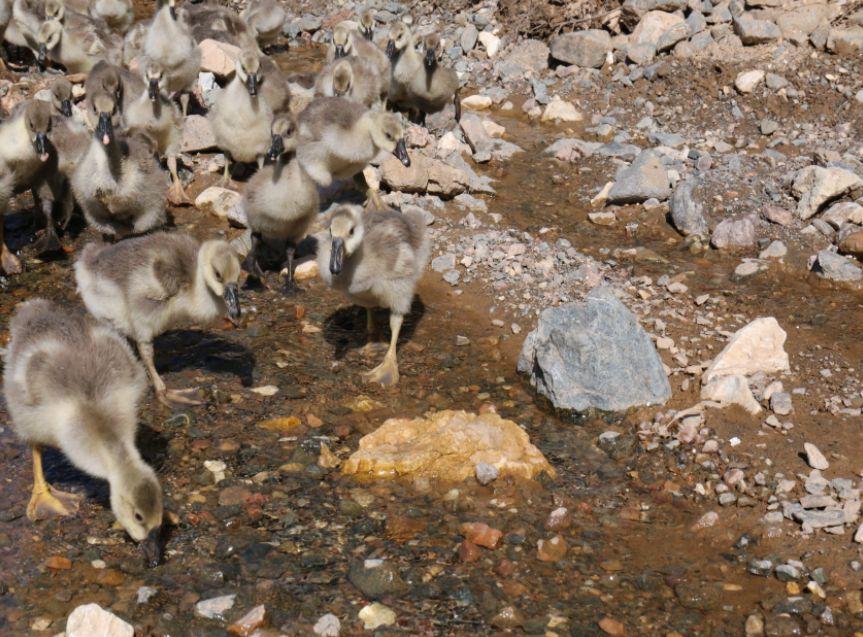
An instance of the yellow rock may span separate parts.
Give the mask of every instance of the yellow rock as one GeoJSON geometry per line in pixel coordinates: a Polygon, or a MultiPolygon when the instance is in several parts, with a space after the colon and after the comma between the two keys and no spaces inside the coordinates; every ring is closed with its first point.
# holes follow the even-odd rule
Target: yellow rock
{"type": "Polygon", "coordinates": [[[462,481],[474,476],[476,465],[482,462],[496,467],[501,475],[510,475],[530,479],[545,471],[554,478],[555,472],[543,455],[529,440],[527,433],[512,421],[503,419],[497,413],[473,414],[462,411],[443,411],[432,414],[429,418],[403,419],[389,419],[378,429],[360,439],[359,448],[342,466],[343,474],[360,474],[388,477],[407,475],[454,481],[462,481]]]}
{"type": "Polygon", "coordinates": [[[320,448],[320,452],[317,463],[321,468],[334,468],[340,465],[340,460],[329,448],[326,444],[321,443],[320,448]]]}
{"type": "Polygon", "coordinates": [[[258,422],[258,427],[266,430],[284,434],[288,433],[292,433],[302,424],[300,419],[295,416],[290,416],[288,417],[281,417],[258,422]]]}

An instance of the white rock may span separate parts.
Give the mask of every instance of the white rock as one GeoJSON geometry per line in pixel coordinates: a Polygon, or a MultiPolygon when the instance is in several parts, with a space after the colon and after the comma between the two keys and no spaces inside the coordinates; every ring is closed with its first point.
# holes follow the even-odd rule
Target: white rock
{"type": "Polygon", "coordinates": [[[685,19],[680,15],[663,11],[648,11],[641,19],[631,35],[629,40],[630,44],[648,44],[656,47],[660,40],[663,34],[680,24],[685,23],[685,19]]]}
{"type": "Polygon", "coordinates": [[[751,93],[760,83],[764,81],[766,73],[762,70],[752,70],[739,73],[735,80],[735,87],[742,93],[751,93]]]}
{"type": "Polygon", "coordinates": [[[499,50],[501,41],[499,37],[487,31],[479,32],[478,39],[483,45],[489,58],[495,57],[499,50]]]}
{"type": "Polygon", "coordinates": [[[137,595],[136,599],[138,604],[146,604],[153,596],[157,594],[158,590],[156,588],[149,586],[140,586],[137,591],[137,595]]]}
{"type": "Polygon", "coordinates": [[[746,376],[759,372],[772,373],[790,370],[788,356],[784,349],[786,334],[774,317],[761,317],[751,322],[736,332],[704,373],[704,383],[717,377],[738,374],[746,376]]]}
{"type": "Polygon", "coordinates": [[[487,96],[478,94],[474,94],[461,99],[461,103],[462,107],[472,110],[484,110],[490,108],[493,102],[491,98],[487,96]]]}
{"type": "Polygon", "coordinates": [[[861,524],[856,531],[853,538],[855,542],[859,543],[863,543],[863,524],[861,524]]]}
{"type": "Polygon", "coordinates": [[[791,190],[799,198],[797,212],[801,219],[808,219],[817,213],[824,204],[853,190],[863,188],[863,180],[854,173],[846,169],[835,167],[826,168],[812,165],[798,171],[791,190]]]}
{"type": "Polygon", "coordinates": [[[328,613],[319,618],[313,628],[314,633],[320,637],[338,637],[341,629],[340,620],[335,615],[328,613]]]}
{"type": "Polygon", "coordinates": [[[579,122],[583,120],[583,114],[577,110],[575,106],[570,102],[561,99],[559,96],[555,95],[551,101],[546,107],[542,114],[541,121],[579,122]]]}
{"type": "Polygon", "coordinates": [[[807,442],[803,444],[807,459],[807,462],[811,468],[822,471],[829,468],[829,463],[821,451],[812,443],[807,442]]]}
{"type": "Polygon", "coordinates": [[[300,282],[317,278],[319,274],[318,262],[314,259],[311,259],[296,266],[294,273],[295,280],[300,282]]]}
{"type": "Polygon", "coordinates": [[[72,611],[67,620],[66,627],[66,637],[134,637],[134,627],[112,613],[103,609],[98,604],[92,603],[79,606],[72,611]]]}
{"type": "Polygon", "coordinates": [[[382,626],[392,625],[396,620],[396,613],[386,606],[375,601],[361,609],[358,615],[363,622],[365,630],[374,630],[382,626]]]}
{"type": "Polygon", "coordinates": [[[195,606],[195,613],[199,616],[210,619],[222,619],[224,614],[234,606],[236,594],[227,595],[200,601],[195,606]]]}
{"type": "Polygon", "coordinates": [[[279,390],[278,386],[270,385],[259,386],[261,387],[252,388],[250,391],[256,394],[266,397],[270,397],[276,394],[279,390]]]}
{"type": "Polygon", "coordinates": [[[718,377],[711,380],[702,386],[701,393],[702,400],[709,400],[719,402],[722,406],[739,405],[752,414],[756,414],[761,410],[761,406],[755,398],[744,376],[737,374],[718,377]]]}
{"type": "Polygon", "coordinates": [[[240,193],[232,190],[216,186],[211,186],[199,194],[195,200],[195,207],[203,212],[207,212],[215,215],[221,218],[227,218],[230,209],[239,206],[241,202],[241,197],[240,193]]]}

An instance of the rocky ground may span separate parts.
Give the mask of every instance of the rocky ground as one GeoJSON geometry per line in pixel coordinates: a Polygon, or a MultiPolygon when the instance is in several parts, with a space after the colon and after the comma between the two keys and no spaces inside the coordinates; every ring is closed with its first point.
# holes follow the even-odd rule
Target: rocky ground
{"type": "MultiPolygon", "coordinates": [[[[425,210],[436,249],[399,352],[403,378],[396,390],[363,386],[357,374],[377,361],[362,354],[364,317],[311,277],[299,299],[264,290],[244,292],[245,316],[239,328],[167,334],[157,345],[157,362],[173,386],[202,385],[209,406],[173,413],[153,404],[142,413],[142,442],[166,489],[172,521],[165,564],[149,571],[112,521],[104,486],[88,482],[52,457],[50,479],[91,494],[77,518],[32,525],[23,517],[30,477],[28,456],[5,425],[0,433],[0,457],[7,471],[0,485],[0,633],[74,633],[81,618],[103,619],[94,603],[132,626],[136,635],[771,635],[849,635],[863,633],[859,436],[863,391],[859,254],[863,253],[863,157],[861,153],[863,16],[853,2],[629,0],[597,8],[597,17],[546,40],[526,40],[507,7],[486,1],[460,13],[456,4],[376,5],[379,23],[410,18],[418,29],[440,27],[463,83],[464,115],[456,125],[451,109],[410,130],[411,169],[387,158],[366,172],[392,205],[425,210]],[[388,417],[419,418],[440,410],[463,410],[495,423],[494,412],[524,428],[535,450],[513,430],[494,445],[533,468],[499,473],[488,462],[448,465],[446,474],[467,478],[455,484],[417,473],[397,480],[358,478],[357,468],[406,471],[406,449],[372,461],[352,454],[388,417]],[[577,417],[567,410],[592,407],[610,411],[577,417]],[[547,471],[530,461],[537,449],[549,461],[547,471]],[[573,338],[550,336],[565,324],[573,338]]],[[[208,192],[220,167],[194,117],[187,124],[185,175],[200,207],[174,210],[176,225],[199,235],[225,234],[243,244],[238,194],[208,192]]],[[[323,8],[298,6],[284,33],[291,49],[277,58],[289,70],[316,69],[331,24],[354,13],[352,4],[323,8]]],[[[67,259],[42,263],[30,258],[24,275],[3,281],[2,314],[33,293],[75,299],[67,259]]],[[[446,457],[450,430],[464,421],[434,416],[407,426],[431,432],[431,455],[446,457]]],[[[2,105],[39,89],[41,78],[11,76],[2,105]]],[[[8,221],[28,257],[27,200],[8,221]]],[[[220,76],[215,64],[201,78],[203,101],[220,76]]],[[[88,238],[85,232],[69,242],[71,254],[88,238]]]]}

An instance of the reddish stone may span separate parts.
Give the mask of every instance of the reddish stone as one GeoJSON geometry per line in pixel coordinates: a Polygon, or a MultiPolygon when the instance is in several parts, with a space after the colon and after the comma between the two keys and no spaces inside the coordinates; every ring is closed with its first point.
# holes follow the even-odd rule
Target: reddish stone
{"type": "Polygon", "coordinates": [[[515,570],[515,566],[513,562],[507,559],[502,559],[498,564],[495,570],[498,575],[505,578],[512,576],[515,570]]]}
{"type": "Polygon", "coordinates": [[[473,562],[479,559],[482,553],[479,547],[468,540],[464,540],[459,546],[458,553],[460,561],[465,562],[473,562]]]}
{"type": "Polygon", "coordinates": [[[72,563],[70,559],[62,556],[50,556],[45,561],[45,566],[50,569],[55,570],[68,570],[72,568],[72,563]]]}
{"type": "Polygon", "coordinates": [[[471,542],[475,544],[486,548],[493,549],[499,545],[502,535],[501,531],[493,528],[484,523],[463,523],[461,526],[461,533],[471,542]]]}
{"type": "Polygon", "coordinates": [[[567,554],[568,546],[564,539],[559,534],[547,540],[539,540],[537,545],[538,553],[538,560],[546,562],[558,562],[567,554]]]}
{"type": "Polygon", "coordinates": [[[609,617],[605,617],[598,622],[600,629],[607,634],[613,637],[624,637],[626,634],[626,628],[624,624],[619,621],[609,617]]]}

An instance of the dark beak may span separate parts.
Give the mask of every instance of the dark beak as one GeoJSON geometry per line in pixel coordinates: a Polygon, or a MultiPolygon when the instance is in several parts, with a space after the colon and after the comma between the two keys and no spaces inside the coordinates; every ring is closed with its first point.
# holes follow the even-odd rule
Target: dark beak
{"type": "Polygon", "coordinates": [[[100,113],[98,122],[95,133],[98,138],[101,138],[104,145],[108,145],[113,139],[113,127],[110,113],[100,113]]]}
{"type": "Polygon", "coordinates": [[[435,66],[437,62],[434,49],[429,49],[425,50],[424,60],[424,64],[427,69],[432,70],[435,66]]]}
{"type": "Polygon", "coordinates": [[[230,283],[226,285],[224,293],[224,298],[228,308],[228,315],[230,319],[235,320],[240,318],[241,314],[239,299],[238,287],[237,283],[230,283]]]}
{"type": "Polygon", "coordinates": [[[172,7],[169,7],[169,13],[171,18],[176,21],[177,19],[177,14],[176,9],[174,6],[170,6],[172,7]]]}
{"type": "Polygon", "coordinates": [[[393,40],[388,40],[386,47],[386,54],[390,59],[394,58],[396,53],[396,49],[395,44],[393,40]]]}
{"type": "Polygon", "coordinates": [[[395,149],[393,153],[401,162],[405,167],[409,167],[411,163],[406,147],[404,139],[403,138],[398,140],[395,149]]]}
{"type": "Polygon", "coordinates": [[[159,92],[159,80],[156,78],[150,78],[148,86],[148,95],[150,100],[155,102],[158,98],[159,92]]]}
{"type": "Polygon", "coordinates": [[[373,30],[370,28],[361,28],[361,33],[364,37],[366,39],[370,41],[374,40],[373,39],[373,30]]]}
{"type": "Polygon", "coordinates": [[[248,75],[246,82],[247,89],[250,96],[257,96],[257,89],[258,81],[256,75],[248,75]]]}
{"type": "Polygon", "coordinates": [[[38,65],[41,70],[44,70],[47,57],[47,45],[43,43],[39,45],[37,60],[38,65]]]}
{"type": "Polygon", "coordinates": [[[268,155],[271,160],[275,160],[279,157],[284,153],[284,143],[281,135],[272,135],[272,140],[271,147],[269,151],[268,155]]]}
{"type": "Polygon", "coordinates": [[[151,531],[145,539],[140,544],[147,568],[154,568],[160,564],[162,560],[161,533],[161,527],[157,527],[151,531]]]}
{"type": "Polygon", "coordinates": [[[330,266],[330,270],[332,274],[338,274],[342,271],[345,252],[344,240],[339,238],[333,238],[332,243],[330,266]]]}
{"type": "Polygon", "coordinates": [[[61,113],[66,117],[72,117],[72,104],[70,99],[65,99],[61,101],[60,109],[61,113]]]}
{"type": "Polygon", "coordinates": [[[41,161],[45,161],[49,158],[48,149],[48,141],[47,136],[44,132],[40,132],[36,134],[35,141],[35,149],[41,161]]]}
{"type": "Polygon", "coordinates": [[[345,51],[344,46],[340,45],[336,45],[334,53],[336,58],[340,58],[345,56],[345,51]]]}

